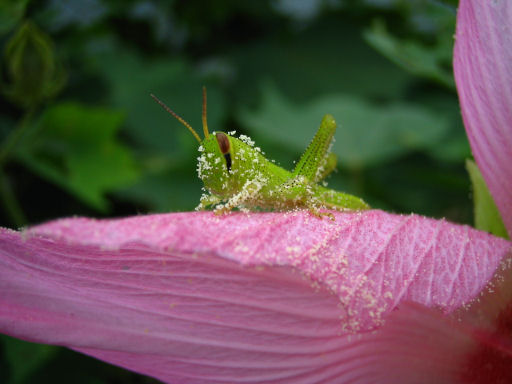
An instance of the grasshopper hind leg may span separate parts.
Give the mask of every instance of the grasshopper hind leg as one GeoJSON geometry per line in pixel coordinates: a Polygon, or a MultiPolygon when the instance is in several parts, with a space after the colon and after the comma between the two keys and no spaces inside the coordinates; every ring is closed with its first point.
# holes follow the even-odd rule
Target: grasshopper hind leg
{"type": "Polygon", "coordinates": [[[330,149],[336,128],[336,123],[334,119],[331,115],[325,115],[313,139],[300,159],[293,172],[292,176],[296,177],[300,176],[304,177],[308,180],[315,183],[321,180],[335,169],[336,159],[334,155],[330,156],[330,149]]]}
{"type": "Polygon", "coordinates": [[[315,197],[327,208],[341,211],[354,210],[363,210],[370,209],[370,206],[364,201],[362,199],[352,195],[332,190],[322,187],[320,187],[315,197]]]}

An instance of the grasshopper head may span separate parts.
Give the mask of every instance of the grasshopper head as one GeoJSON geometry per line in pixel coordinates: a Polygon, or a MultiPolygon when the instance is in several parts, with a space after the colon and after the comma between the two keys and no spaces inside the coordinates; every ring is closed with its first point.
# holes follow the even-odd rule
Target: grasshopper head
{"type": "Polygon", "coordinates": [[[198,174],[207,189],[211,192],[220,196],[229,195],[235,186],[235,179],[232,175],[231,169],[232,161],[232,138],[228,135],[222,132],[210,134],[207,127],[206,110],[206,88],[203,86],[203,105],[202,116],[204,139],[202,140],[196,131],[190,125],[155,96],[150,94],[158,103],[186,127],[193,135],[200,144],[199,149],[201,153],[198,159],[198,174]]]}
{"type": "Polygon", "coordinates": [[[206,188],[212,193],[216,195],[223,196],[228,195],[236,189],[236,180],[233,176],[232,168],[233,154],[232,148],[233,138],[222,132],[217,132],[204,139],[199,148],[201,153],[198,159],[198,168],[197,166],[198,175],[202,180],[206,188]]]}

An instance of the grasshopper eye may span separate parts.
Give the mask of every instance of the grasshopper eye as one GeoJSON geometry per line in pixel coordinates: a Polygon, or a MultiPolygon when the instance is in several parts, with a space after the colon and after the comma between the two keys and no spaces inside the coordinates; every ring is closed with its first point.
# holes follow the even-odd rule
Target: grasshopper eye
{"type": "Polygon", "coordinates": [[[232,161],[231,160],[231,156],[229,152],[230,150],[230,143],[228,138],[227,135],[221,132],[217,132],[219,133],[216,133],[216,139],[218,143],[221,153],[223,154],[226,161],[226,164],[228,172],[231,170],[232,161]]]}
{"type": "Polygon", "coordinates": [[[216,133],[216,138],[220,149],[222,154],[224,155],[228,153],[230,149],[230,143],[228,138],[227,135],[221,132],[217,132],[219,133],[216,133]]]}

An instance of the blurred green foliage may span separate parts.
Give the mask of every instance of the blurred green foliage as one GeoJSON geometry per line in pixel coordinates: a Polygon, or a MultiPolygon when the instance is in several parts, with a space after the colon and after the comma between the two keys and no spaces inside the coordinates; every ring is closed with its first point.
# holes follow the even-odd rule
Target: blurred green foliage
{"type": "Polygon", "coordinates": [[[85,203],[101,212],[106,211],[108,206],[105,193],[131,183],[138,179],[138,171],[130,149],[116,139],[115,135],[124,120],[123,114],[115,110],[101,107],[89,107],[85,105],[67,102],[51,105],[44,110],[39,121],[35,122],[36,130],[26,135],[19,144],[16,153],[18,158],[28,169],[63,188],[85,203]]]}
{"type": "MultiPolygon", "coordinates": [[[[0,6],[1,77],[0,82],[0,226],[18,227],[68,215],[107,217],[142,213],[192,210],[198,203],[202,188],[196,174],[197,143],[187,130],[152,101],[148,94],[154,93],[197,129],[201,124],[201,86],[208,86],[209,127],[213,130],[236,131],[253,137],[269,158],[290,169],[311,140],[324,113],[332,113],[339,125],[333,150],[339,157],[338,172],[329,178],[330,186],[362,197],[375,207],[401,213],[413,212],[463,223],[472,223],[470,183],[464,164],[470,152],[461,119],[451,68],[456,1],[428,0],[273,0],[260,2],[177,0],[172,1],[132,0],[6,0],[0,6]]],[[[4,338],[0,348],[0,383],[52,382],[123,383],[152,381],[70,352],[4,338]],[[86,369],[83,379],[74,374],[73,365],[86,369]],[[19,364],[30,355],[31,364],[19,364]]]]}
{"type": "Polygon", "coordinates": [[[372,103],[365,99],[351,94],[331,94],[311,99],[310,102],[299,105],[293,105],[271,85],[266,85],[262,92],[262,103],[258,110],[241,112],[238,119],[254,132],[256,137],[273,141],[280,146],[288,147],[298,153],[304,149],[304,144],[311,140],[314,129],[307,129],[319,125],[322,116],[327,111],[335,116],[343,116],[342,122],[338,122],[336,134],[336,143],[333,147],[333,152],[337,155],[340,165],[350,170],[355,170],[378,165],[386,161],[391,161],[405,154],[434,145],[444,138],[448,129],[448,119],[420,105],[406,102],[372,103]],[[276,130],[275,121],[279,121],[280,128],[276,130]]]}

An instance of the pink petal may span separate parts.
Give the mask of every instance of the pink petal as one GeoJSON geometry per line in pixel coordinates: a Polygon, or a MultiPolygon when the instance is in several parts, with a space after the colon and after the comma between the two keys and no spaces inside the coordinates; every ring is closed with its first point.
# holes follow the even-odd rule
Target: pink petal
{"type": "Polygon", "coordinates": [[[461,0],[458,8],[456,39],[454,54],[454,71],[465,125],[474,156],[492,195],[499,209],[508,232],[512,236],[512,83],[512,2],[505,0],[461,0]]]}
{"type": "Polygon", "coordinates": [[[374,351],[374,359],[368,362],[360,383],[399,384],[503,384],[512,382],[512,339],[509,332],[490,332],[484,329],[475,328],[451,316],[446,316],[434,309],[411,303],[404,303],[388,317],[385,325],[368,340],[374,351]]]}
{"type": "Polygon", "coordinates": [[[318,219],[305,212],[236,214],[219,217],[207,212],[141,216],[118,220],[65,219],[38,226],[21,233],[6,230],[0,231],[0,332],[38,342],[64,345],[113,363],[169,382],[182,383],[230,382],[317,383],[358,381],[376,354],[366,332],[381,325],[386,316],[402,301],[411,301],[431,307],[438,306],[449,312],[474,298],[492,276],[512,243],[470,228],[413,215],[397,216],[374,210],[361,213],[335,213],[336,221],[318,219]]]}

